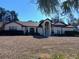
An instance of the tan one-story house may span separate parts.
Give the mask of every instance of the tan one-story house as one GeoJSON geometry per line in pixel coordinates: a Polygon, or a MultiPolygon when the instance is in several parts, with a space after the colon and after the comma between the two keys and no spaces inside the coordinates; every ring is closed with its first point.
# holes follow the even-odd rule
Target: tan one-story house
{"type": "Polygon", "coordinates": [[[50,36],[54,34],[64,34],[66,30],[67,31],[73,31],[75,29],[74,26],[69,25],[65,25],[65,24],[60,22],[54,23],[52,23],[52,21],[48,19],[47,19],[45,20],[44,20],[38,23],[30,22],[23,22],[19,21],[15,22],[9,22],[4,24],[4,29],[2,30],[20,30],[24,32],[24,34],[27,33],[31,33],[29,34],[34,33],[39,33],[41,35],[46,36],[50,36]]]}

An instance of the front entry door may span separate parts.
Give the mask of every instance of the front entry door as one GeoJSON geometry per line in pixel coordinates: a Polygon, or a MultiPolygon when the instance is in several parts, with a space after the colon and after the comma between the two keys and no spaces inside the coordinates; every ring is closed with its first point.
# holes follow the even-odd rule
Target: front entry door
{"type": "Polygon", "coordinates": [[[30,34],[33,35],[34,35],[34,28],[30,28],[30,34]]]}
{"type": "Polygon", "coordinates": [[[49,22],[46,22],[45,25],[45,36],[48,37],[49,35],[50,30],[49,27],[49,22]]]}

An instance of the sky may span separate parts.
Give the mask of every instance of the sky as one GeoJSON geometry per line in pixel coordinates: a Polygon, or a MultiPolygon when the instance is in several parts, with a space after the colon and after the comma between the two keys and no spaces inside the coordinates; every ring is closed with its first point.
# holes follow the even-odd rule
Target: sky
{"type": "MultiPolygon", "coordinates": [[[[16,12],[18,15],[19,20],[22,21],[29,21],[27,20],[39,21],[43,19],[50,18],[41,13],[37,6],[38,5],[34,3],[36,2],[33,2],[37,0],[0,0],[0,7],[2,7],[6,9],[7,10],[12,10],[16,11],[16,12]]],[[[79,15],[78,16],[76,12],[74,12],[74,16],[77,18],[79,15]]],[[[60,17],[66,20],[66,17],[62,17],[62,16],[60,17]]],[[[66,0],[60,0],[61,2],[66,0]]]]}
{"type": "Polygon", "coordinates": [[[39,21],[43,19],[48,18],[43,14],[39,11],[41,10],[38,10],[37,6],[34,2],[33,0],[0,0],[0,7],[2,7],[6,9],[7,10],[15,10],[18,15],[19,20],[22,21],[29,21],[27,20],[39,21]]]}

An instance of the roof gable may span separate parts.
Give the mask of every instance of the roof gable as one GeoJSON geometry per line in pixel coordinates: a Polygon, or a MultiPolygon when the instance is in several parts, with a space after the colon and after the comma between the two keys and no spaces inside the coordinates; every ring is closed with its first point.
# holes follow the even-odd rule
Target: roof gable
{"type": "Polygon", "coordinates": [[[46,21],[50,21],[52,24],[52,21],[51,20],[47,18],[48,19],[42,20],[40,21],[39,26],[40,27],[42,27],[42,24],[46,21]]]}
{"type": "Polygon", "coordinates": [[[5,23],[4,26],[11,23],[15,23],[22,26],[27,27],[38,27],[39,23],[27,22],[7,22],[9,23],[5,23]]]}
{"type": "Polygon", "coordinates": [[[60,27],[67,25],[61,22],[56,22],[58,23],[52,23],[53,26],[60,26],[58,27],[62,26],[60,27]]]}
{"type": "Polygon", "coordinates": [[[18,25],[22,26],[22,25],[16,22],[8,22],[3,25],[5,26],[12,23],[18,24],[18,25]]]}
{"type": "Polygon", "coordinates": [[[71,25],[67,25],[66,28],[73,28],[75,27],[71,25]]]}
{"type": "Polygon", "coordinates": [[[38,27],[39,23],[29,22],[17,22],[20,24],[24,26],[33,27],[38,27]]]}

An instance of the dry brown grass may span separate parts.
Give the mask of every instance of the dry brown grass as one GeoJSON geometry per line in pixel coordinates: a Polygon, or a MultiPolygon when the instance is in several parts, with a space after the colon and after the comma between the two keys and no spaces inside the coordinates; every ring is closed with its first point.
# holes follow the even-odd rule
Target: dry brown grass
{"type": "Polygon", "coordinates": [[[60,53],[64,53],[65,56],[66,54],[66,57],[70,57],[69,56],[73,57],[77,54],[79,53],[79,37],[53,37],[38,39],[40,38],[34,38],[31,36],[1,36],[0,39],[0,59],[36,59],[40,57],[43,58],[47,56],[47,58],[51,57],[49,56],[54,54],[58,53],[56,54],[60,53]]]}

